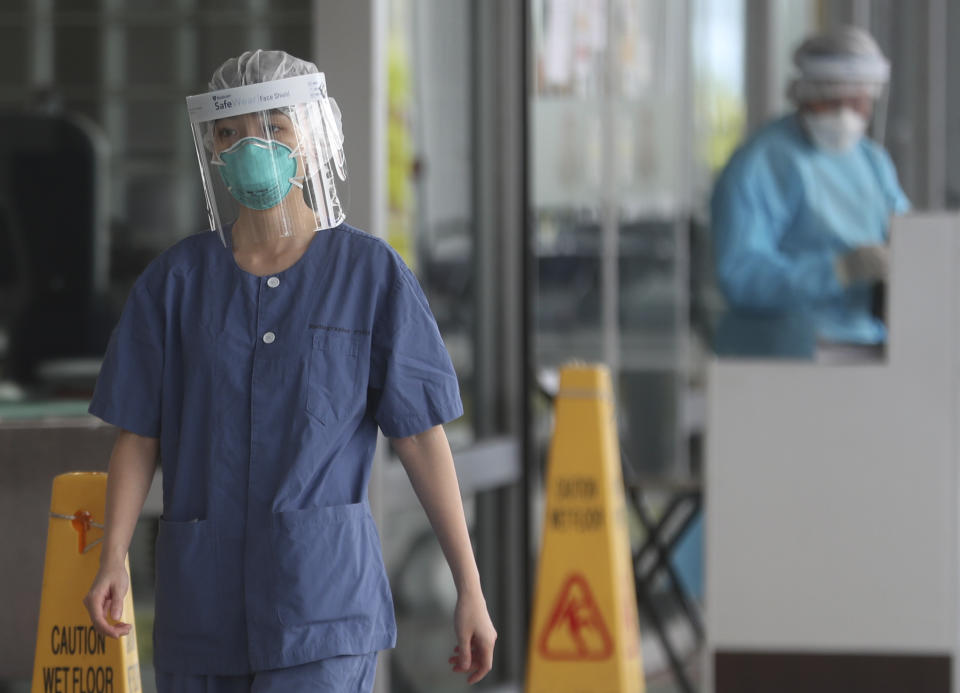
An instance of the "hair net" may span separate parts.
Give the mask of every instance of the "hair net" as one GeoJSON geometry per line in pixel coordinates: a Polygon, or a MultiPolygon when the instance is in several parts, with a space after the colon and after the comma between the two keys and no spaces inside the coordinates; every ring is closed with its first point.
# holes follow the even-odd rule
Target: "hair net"
{"type": "Polygon", "coordinates": [[[238,57],[227,59],[213,74],[209,83],[209,90],[214,91],[267,82],[307,74],[318,74],[318,69],[313,63],[292,56],[283,51],[267,50],[259,49],[255,51],[246,51],[238,57]]]}
{"type": "MultiPolygon", "coordinates": [[[[268,82],[303,75],[320,73],[314,63],[293,56],[283,51],[258,49],[254,51],[246,51],[238,57],[229,59],[216,69],[210,79],[208,86],[210,91],[215,91],[268,82]]],[[[335,117],[341,145],[343,141],[342,118],[338,105],[333,98],[328,98],[335,117]]],[[[204,133],[204,143],[208,150],[213,151],[211,129],[204,133]]],[[[332,156],[331,152],[324,152],[327,157],[332,156]]]]}
{"type": "Polygon", "coordinates": [[[832,32],[809,37],[795,51],[793,61],[799,73],[788,89],[788,97],[797,104],[813,101],[862,95],[878,98],[889,79],[890,64],[871,35],[862,29],[846,25],[832,32]]]}

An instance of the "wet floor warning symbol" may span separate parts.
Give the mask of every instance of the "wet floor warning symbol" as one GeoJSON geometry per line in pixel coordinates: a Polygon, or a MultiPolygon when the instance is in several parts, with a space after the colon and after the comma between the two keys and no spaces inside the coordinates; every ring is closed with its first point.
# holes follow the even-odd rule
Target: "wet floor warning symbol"
{"type": "Polygon", "coordinates": [[[538,646],[541,655],[546,659],[571,661],[580,660],[603,660],[613,655],[613,642],[587,581],[582,574],[572,574],[561,589],[559,597],[539,639],[538,646]]]}

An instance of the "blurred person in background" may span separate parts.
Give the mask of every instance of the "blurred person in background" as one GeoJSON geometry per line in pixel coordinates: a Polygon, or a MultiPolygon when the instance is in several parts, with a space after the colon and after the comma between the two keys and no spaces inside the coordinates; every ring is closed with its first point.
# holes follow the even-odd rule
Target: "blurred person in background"
{"type": "Polygon", "coordinates": [[[766,124],[736,151],[718,179],[712,195],[711,210],[717,280],[729,306],[718,328],[714,347],[720,355],[813,357],[819,344],[881,345],[886,339],[886,328],[873,309],[875,287],[887,278],[889,216],[907,211],[910,207],[887,151],[865,134],[889,81],[890,65],[873,38],[860,28],[846,27],[806,39],[793,54],[798,75],[787,88],[796,111],[766,124]]]}

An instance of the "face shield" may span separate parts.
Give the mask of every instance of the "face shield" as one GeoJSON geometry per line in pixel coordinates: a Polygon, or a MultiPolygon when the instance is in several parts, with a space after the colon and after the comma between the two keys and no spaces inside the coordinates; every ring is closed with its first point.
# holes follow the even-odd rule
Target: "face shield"
{"type": "Polygon", "coordinates": [[[335,227],[344,221],[347,174],[339,109],[327,95],[324,74],[314,73],[215,91],[187,97],[187,104],[201,175],[211,229],[218,231],[226,246],[228,229],[237,221],[260,237],[287,236],[335,227]]]}
{"type": "Polygon", "coordinates": [[[889,91],[885,83],[879,82],[843,82],[817,81],[798,79],[792,85],[788,95],[801,108],[806,104],[834,104],[837,111],[854,111],[867,118],[867,134],[880,143],[884,141],[889,91]],[[869,116],[864,115],[864,101],[868,104],[869,116]]]}
{"type": "Polygon", "coordinates": [[[862,103],[869,102],[869,133],[876,141],[883,142],[886,122],[890,65],[871,36],[860,29],[845,27],[834,33],[812,37],[799,46],[794,55],[794,62],[799,74],[789,87],[787,95],[796,105],[836,103],[836,110],[854,110],[866,117],[862,103]]]}

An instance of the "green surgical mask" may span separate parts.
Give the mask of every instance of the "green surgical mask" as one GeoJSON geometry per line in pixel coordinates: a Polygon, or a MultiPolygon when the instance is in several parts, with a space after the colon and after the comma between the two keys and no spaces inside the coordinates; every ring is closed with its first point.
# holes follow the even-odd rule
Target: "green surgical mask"
{"type": "Polygon", "coordinates": [[[212,162],[218,165],[221,176],[230,194],[241,204],[251,209],[265,210],[277,206],[290,191],[297,169],[297,161],[292,149],[280,142],[253,137],[245,137],[218,155],[212,162]]]}

